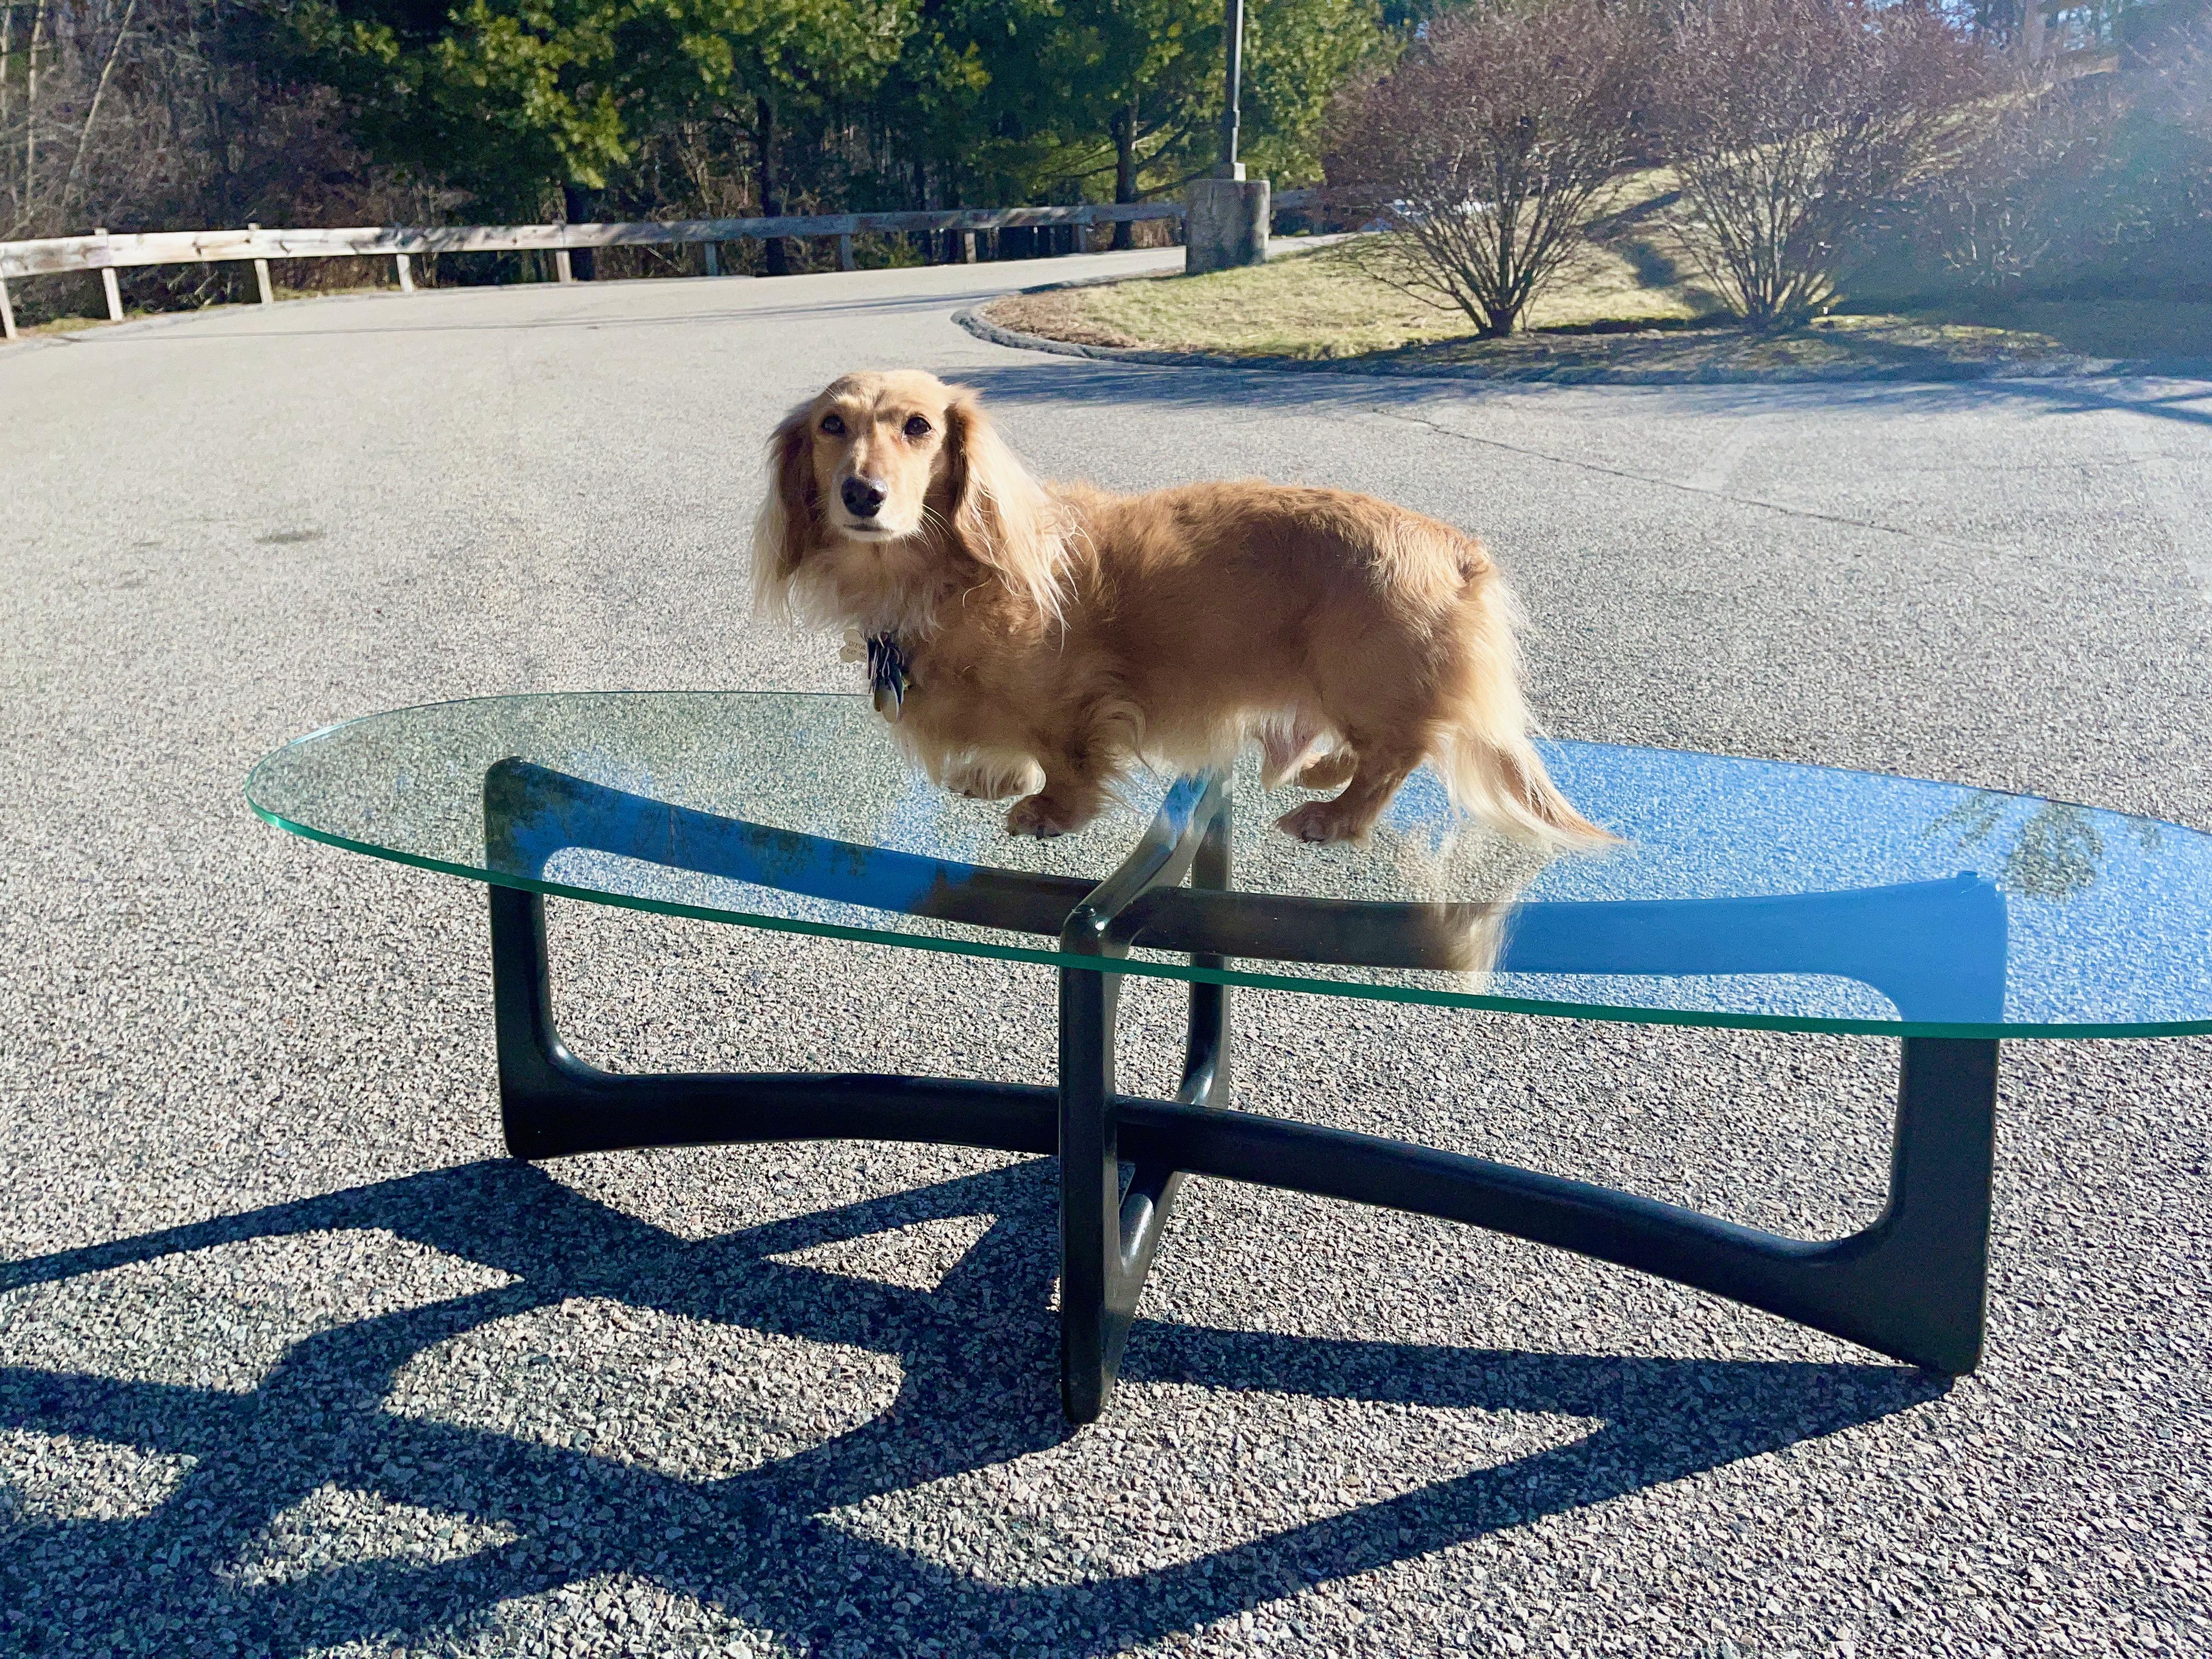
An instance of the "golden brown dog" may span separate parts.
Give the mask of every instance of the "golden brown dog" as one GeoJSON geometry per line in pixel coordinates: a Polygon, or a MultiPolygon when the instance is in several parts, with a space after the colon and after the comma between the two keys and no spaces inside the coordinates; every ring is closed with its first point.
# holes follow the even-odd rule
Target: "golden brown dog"
{"type": "Polygon", "coordinates": [[[1425,758],[1434,760],[1456,805],[1522,838],[1554,846],[1609,842],[1562,798],[1530,743],[1508,592],[1480,544],[1441,522],[1351,492],[1251,483],[1196,484],[1130,497],[1034,479],[996,434],[973,393],[918,372],[847,374],[787,417],[770,441],[770,489],[756,526],[752,579],[760,611],[855,629],[873,639],[880,697],[902,740],[937,783],[984,799],[1020,795],[1006,820],[1010,832],[1048,836],[1081,828],[1103,808],[1116,780],[1139,760],[1172,772],[1224,766],[1249,738],[1262,742],[1268,787],[1293,774],[1303,787],[1342,793],[1301,805],[1279,820],[1290,833],[1316,842],[1363,838],[1396,790],[1425,758]]]}

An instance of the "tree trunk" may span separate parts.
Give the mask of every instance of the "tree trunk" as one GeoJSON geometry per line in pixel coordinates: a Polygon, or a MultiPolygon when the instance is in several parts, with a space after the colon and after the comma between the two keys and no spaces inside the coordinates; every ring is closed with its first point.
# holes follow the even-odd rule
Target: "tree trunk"
{"type": "MultiPolygon", "coordinates": [[[[923,161],[918,155],[911,161],[911,193],[908,206],[915,210],[925,210],[928,205],[927,170],[923,161]]],[[[908,234],[907,239],[909,248],[919,255],[926,264],[929,260],[933,242],[927,233],[915,232],[908,234]]]]}
{"type": "MultiPolygon", "coordinates": [[[[1139,108],[1133,97],[1126,106],[1115,112],[1109,124],[1116,153],[1115,198],[1116,204],[1132,204],[1138,200],[1136,147],[1139,108]]],[[[1124,250],[1134,248],[1133,222],[1123,219],[1114,223],[1110,245],[1113,249],[1124,250]]]]}
{"type": "MultiPolygon", "coordinates": [[[[584,185],[565,180],[562,186],[565,220],[571,224],[592,222],[594,216],[590,191],[584,185]]],[[[576,249],[570,252],[571,275],[578,281],[595,280],[595,249],[576,249]]]]}
{"type": "Polygon", "coordinates": [[[27,47],[25,112],[26,125],[23,200],[27,216],[34,212],[37,200],[36,159],[37,143],[37,119],[36,101],[38,82],[39,56],[46,11],[46,0],[38,0],[27,47]]]}
{"type": "MultiPolygon", "coordinates": [[[[775,131],[774,106],[765,96],[757,97],[756,140],[758,155],[758,179],[761,211],[764,217],[780,216],[783,210],[781,193],[775,167],[775,131]]],[[[778,276],[791,274],[787,246],[785,238],[770,237],[764,240],[764,266],[767,276],[778,276]]]]}
{"type": "Polygon", "coordinates": [[[13,5],[0,0],[0,133],[8,131],[10,102],[9,71],[12,63],[13,5]]]}

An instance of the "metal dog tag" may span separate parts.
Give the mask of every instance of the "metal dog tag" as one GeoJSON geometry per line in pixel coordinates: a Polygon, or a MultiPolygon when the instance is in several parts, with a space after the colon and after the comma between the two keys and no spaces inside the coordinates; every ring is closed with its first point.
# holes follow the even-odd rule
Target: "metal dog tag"
{"type": "Polygon", "coordinates": [[[866,641],[868,672],[876,710],[888,720],[896,722],[901,718],[904,699],[911,684],[906,657],[892,635],[880,635],[869,637],[866,641]]]}

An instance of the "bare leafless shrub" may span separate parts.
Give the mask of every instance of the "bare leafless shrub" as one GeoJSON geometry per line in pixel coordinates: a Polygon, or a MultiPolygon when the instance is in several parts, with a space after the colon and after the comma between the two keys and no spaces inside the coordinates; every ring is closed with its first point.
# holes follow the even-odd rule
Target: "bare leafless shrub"
{"type": "Polygon", "coordinates": [[[2109,204],[2106,262],[2145,291],[2203,295],[2212,291],[2212,47],[2208,47],[2206,25],[2163,40],[2124,76],[2102,195],[2109,204]]]}
{"type": "Polygon", "coordinates": [[[2100,176],[2110,157],[2113,122],[2106,100],[2078,96],[2077,88],[2037,76],[2002,89],[1973,112],[1953,164],[1929,178],[1913,209],[1911,231],[1951,282],[1969,289],[2004,295],[2081,264],[2099,236],[2100,176]]]}
{"type": "Polygon", "coordinates": [[[1984,102],[1955,164],[1929,182],[1911,224],[1917,262],[1938,283],[2003,297],[2024,295],[2178,295],[2212,292],[2212,57],[2196,39],[2170,34],[2127,60],[2123,73],[2023,80],[1984,102]]]}
{"type": "Polygon", "coordinates": [[[1484,337],[1511,334],[1532,302],[1578,249],[1596,197],[1630,158],[1651,34],[1638,10],[1591,0],[1482,0],[1439,20],[1392,71],[1346,95],[1327,162],[1331,210],[1343,221],[1371,223],[1388,233],[1364,252],[1374,274],[1437,305],[1464,312],[1484,337]]]}
{"type": "Polygon", "coordinates": [[[1755,326],[1790,325],[1832,299],[1855,244],[1954,160],[1970,128],[1963,116],[1988,88],[1985,56],[1944,13],[1920,0],[1877,6],[1869,0],[1706,0],[1683,11],[1660,63],[1654,125],[1681,181],[1684,241],[1710,281],[1755,326]]]}

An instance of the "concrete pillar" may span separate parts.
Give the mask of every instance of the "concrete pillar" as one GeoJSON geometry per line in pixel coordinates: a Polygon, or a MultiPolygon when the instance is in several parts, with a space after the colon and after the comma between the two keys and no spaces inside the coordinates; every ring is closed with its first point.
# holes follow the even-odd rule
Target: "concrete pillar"
{"type": "Polygon", "coordinates": [[[1270,221],[1270,185],[1268,180],[1218,177],[1194,179],[1190,185],[1186,229],[1186,273],[1192,274],[1237,266],[1259,264],[1266,262],[1270,221]]]}

